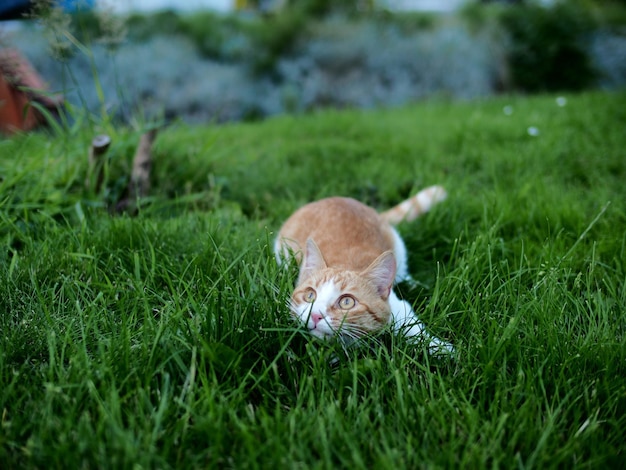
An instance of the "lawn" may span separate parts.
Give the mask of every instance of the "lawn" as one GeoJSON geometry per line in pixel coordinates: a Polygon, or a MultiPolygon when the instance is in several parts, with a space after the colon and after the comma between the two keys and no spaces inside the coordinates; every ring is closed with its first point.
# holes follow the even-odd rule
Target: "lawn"
{"type": "Polygon", "coordinates": [[[626,453],[626,102],[625,93],[588,93],[579,95],[495,98],[481,101],[451,102],[441,98],[394,110],[320,112],[253,123],[195,127],[174,123],[161,131],[153,149],[152,191],[136,215],[113,214],[106,206],[118,199],[141,131],[101,123],[0,139],[0,384],[0,467],[5,468],[601,468],[621,466],[626,453]],[[398,227],[409,250],[409,268],[418,285],[398,286],[432,332],[456,345],[455,357],[430,357],[424,348],[386,332],[349,350],[310,338],[291,321],[285,304],[295,279],[294,269],[278,269],[270,247],[281,221],[304,202],[331,195],[349,195],[383,210],[431,183],[445,185],[450,197],[426,216],[398,227]],[[104,191],[98,195],[84,189],[89,141],[102,130],[112,136],[104,191]]]}

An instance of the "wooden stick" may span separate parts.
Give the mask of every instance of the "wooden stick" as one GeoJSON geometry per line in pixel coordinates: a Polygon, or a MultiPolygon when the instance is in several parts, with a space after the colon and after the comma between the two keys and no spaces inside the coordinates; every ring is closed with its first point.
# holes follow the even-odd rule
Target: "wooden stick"
{"type": "Polygon", "coordinates": [[[129,199],[133,200],[147,196],[150,188],[150,175],[152,163],[151,149],[157,134],[157,130],[153,129],[142,135],[134,157],[130,183],[129,186],[129,199]]]}
{"type": "Polygon", "coordinates": [[[104,177],[103,173],[104,169],[104,156],[108,150],[112,139],[107,135],[96,135],[92,140],[89,152],[89,161],[88,174],[85,183],[86,189],[92,190],[97,194],[100,190],[104,177]]]}
{"type": "Polygon", "coordinates": [[[151,148],[158,131],[154,129],[141,136],[138,146],[133,159],[133,166],[129,183],[125,191],[125,195],[115,206],[115,212],[122,213],[120,212],[137,213],[137,200],[147,196],[150,188],[150,175],[152,164],[151,148]]]}

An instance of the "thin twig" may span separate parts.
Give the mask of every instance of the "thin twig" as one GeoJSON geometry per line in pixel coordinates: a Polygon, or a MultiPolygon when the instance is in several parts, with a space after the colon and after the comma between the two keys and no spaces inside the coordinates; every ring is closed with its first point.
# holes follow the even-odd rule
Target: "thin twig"
{"type": "Polygon", "coordinates": [[[125,192],[125,197],[118,202],[115,208],[116,212],[135,212],[137,208],[137,204],[138,200],[147,196],[150,189],[150,176],[152,164],[152,160],[151,149],[157,134],[157,129],[152,129],[141,136],[133,161],[133,165],[130,180],[127,188],[125,192]]]}
{"type": "Polygon", "coordinates": [[[111,143],[111,138],[107,135],[96,135],[92,140],[89,152],[89,161],[88,174],[85,183],[87,190],[92,190],[97,194],[100,190],[104,176],[104,157],[111,143]]]}
{"type": "Polygon", "coordinates": [[[129,188],[129,198],[134,200],[148,195],[150,187],[150,175],[152,163],[151,149],[157,134],[157,130],[153,129],[142,135],[134,157],[130,183],[129,188]]]}

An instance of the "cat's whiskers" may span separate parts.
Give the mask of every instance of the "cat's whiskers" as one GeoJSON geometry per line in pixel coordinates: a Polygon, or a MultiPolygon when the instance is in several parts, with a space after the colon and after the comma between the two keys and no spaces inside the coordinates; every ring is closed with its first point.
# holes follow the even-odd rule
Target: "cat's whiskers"
{"type": "Polygon", "coordinates": [[[344,337],[348,338],[352,342],[359,342],[367,338],[373,338],[376,342],[380,343],[380,341],[370,334],[370,331],[363,327],[345,322],[344,321],[338,331],[339,337],[343,339],[344,337]]]}
{"type": "Polygon", "coordinates": [[[345,332],[355,336],[356,337],[360,337],[366,335],[367,335],[368,331],[364,328],[356,325],[350,324],[344,322],[340,327],[339,329],[342,333],[345,332]]]}
{"type": "Polygon", "coordinates": [[[380,347],[384,346],[383,342],[376,336],[368,333],[361,334],[359,333],[356,334],[349,330],[343,330],[341,335],[339,337],[339,341],[346,355],[348,355],[348,350],[347,348],[356,346],[360,347],[364,346],[371,351],[376,351],[380,347]]]}

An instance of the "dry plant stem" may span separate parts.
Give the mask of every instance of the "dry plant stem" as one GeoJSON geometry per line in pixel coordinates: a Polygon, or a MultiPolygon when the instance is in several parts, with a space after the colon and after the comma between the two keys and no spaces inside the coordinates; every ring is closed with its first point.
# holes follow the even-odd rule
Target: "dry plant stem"
{"type": "Polygon", "coordinates": [[[151,148],[158,132],[154,129],[141,136],[139,144],[134,157],[130,183],[128,194],[131,201],[148,195],[150,184],[151,158],[151,148]]]}
{"type": "Polygon", "coordinates": [[[89,152],[89,163],[88,176],[85,182],[85,185],[88,190],[92,189],[96,193],[100,191],[103,180],[104,161],[104,157],[111,143],[111,138],[107,135],[98,135],[92,139],[91,146],[89,152]]]}

